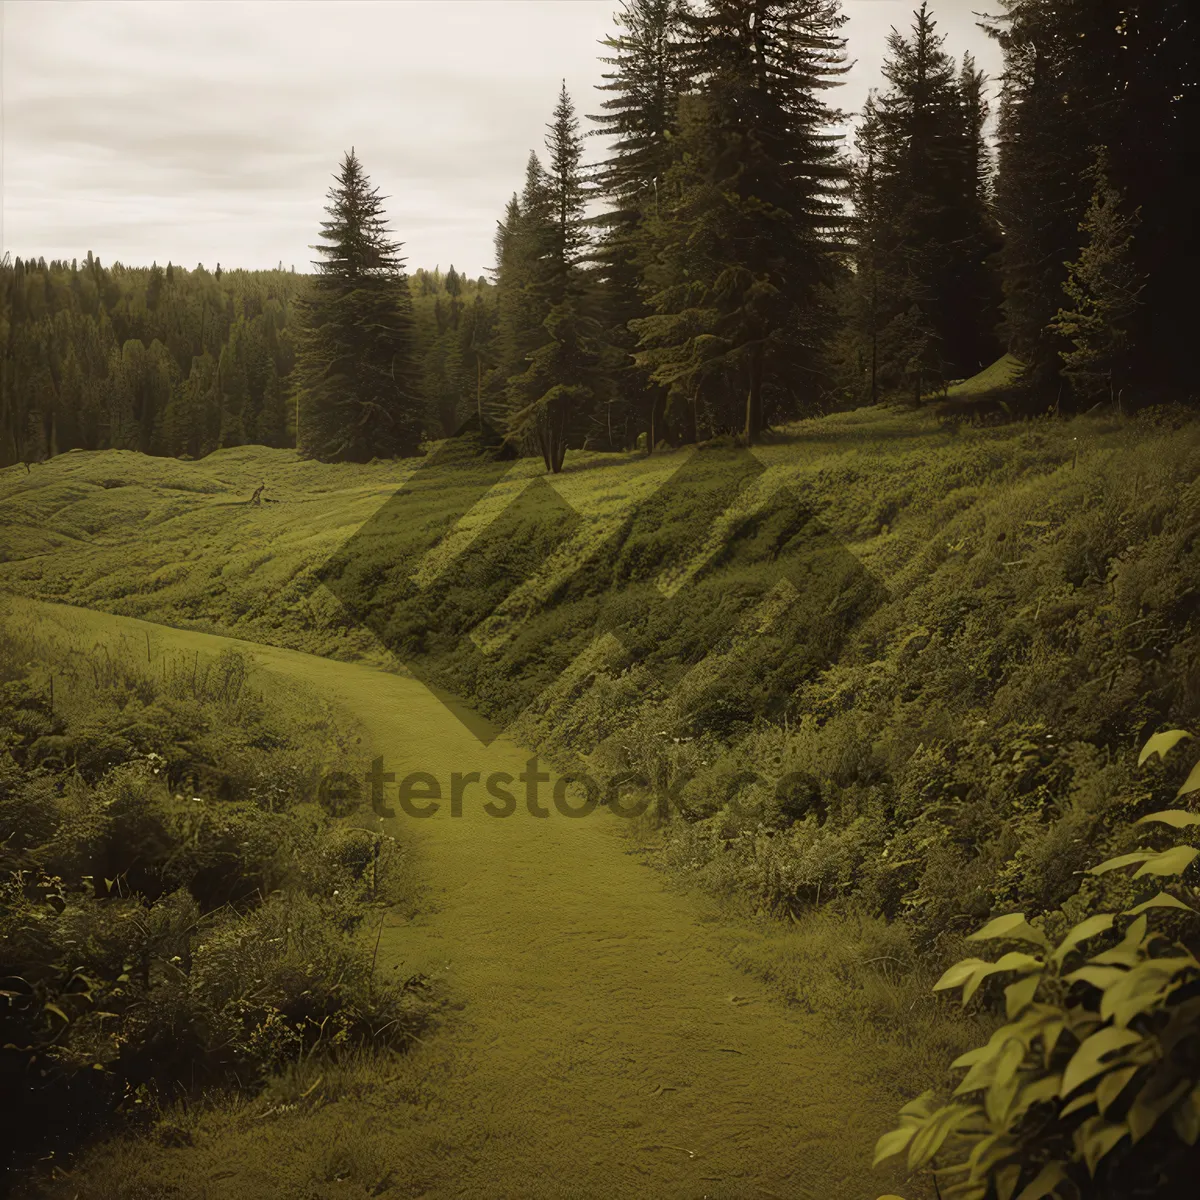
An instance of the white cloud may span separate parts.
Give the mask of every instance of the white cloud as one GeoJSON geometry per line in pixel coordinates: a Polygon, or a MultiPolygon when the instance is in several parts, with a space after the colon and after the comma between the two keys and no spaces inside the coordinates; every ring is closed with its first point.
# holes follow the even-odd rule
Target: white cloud
{"type": "MultiPolygon", "coordinates": [[[[353,143],[373,182],[380,186],[411,266],[455,265],[476,276],[492,262],[494,228],[509,195],[520,187],[528,151],[540,147],[563,77],[582,115],[598,108],[600,39],[611,32],[618,0],[411,0],[407,3],[279,0],[266,3],[2,0],[3,218],[0,245],[21,256],[74,257],[91,249],[104,260],[265,267],[280,261],[307,270],[331,175],[345,149],[353,143]]],[[[858,63],[833,102],[856,110],[877,77],[887,27],[909,23],[914,0],[849,0],[850,55],[858,63]]],[[[994,70],[996,49],[973,25],[972,0],[942,0],[936,10],[953,54],[970,47],[994,70]]],[[[600,139],[589,139],[589,153],[599,153],[600,139]]]]}

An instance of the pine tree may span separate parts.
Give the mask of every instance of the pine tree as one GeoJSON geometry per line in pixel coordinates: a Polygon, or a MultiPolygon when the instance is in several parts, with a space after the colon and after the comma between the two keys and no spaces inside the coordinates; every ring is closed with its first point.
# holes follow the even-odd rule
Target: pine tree
{"type": "Polygon", "coordinates": [[[556,273],[553,257],[553,216],[548,177],[536,153],[532,151],[527,163],[525,183],[519,202],[510,206],[504,229],[503,257],[498,264],[498,322],[497,341],[499,378],[506,416],[525,407],[532,399],[511,382],[526,370],[532,352],[548,339],[543,325],[553,303],[553,278],[556,273]]]}
{"type": "Polygon", "coordinates": [[[371,185],[352,149],[344,158],[329,194],[328,219],[321,225],[324,241],[313,247],[323,256],[310,290],[300,306],[301,326],[296,367],[300,419],[299,442],[303,453],[324,459],[355,461],[416,454],[421,434],[421,416],[412,385],[412,302],[397,243],[391,240],[383,214],[383,197],[371,185]]]}
{"type": "Polygon", "coordinates": [[[463,291],[462,278],[451,264],[445,279],[445,290],[449,299],[448,310],[449,322],[452,329],[457,330],[462,309],[462,302],[460,298],[463,291]]]}
{"type": "Polygon", "coordinates": [[[714,387],[728,423],[728,393],[740,386],[744,400],[742,435],[751,444],[771,419],[816,404],[823,390],[825,349],[831,329],[830,289],[845,223],[841,201],[848,176],[832,126],[838,116],[819,95],[845,74],[843,18],[834,0],[711,0],[702,14],[688,17],[687,71],[701,90],[680,133],[684,154],[672,180],[677,196],[663,222],[651,316],[633,324],[642,338],[639,359],[675,398],[689,400],[694,414],[701,390],[714,387]]]}
{"type": "Polygon", "coordinates": [[[959,132],[962,166],[959,173],[960,201],[956,211],[959,243],[947,284],[948,312],[947,338],[951,347],[951,369],[964,377],[989,366],[1004,350],[999,335],[1002,293],[999,260],[1004,241],[994,211],[994,170],[985,131],[990,109],[987,97],[987,75],[977,67],[972,55],[964,53],[957,83],[962,122],[959,132]]]}
{"type": "Polygon", "coordinates": [[[549,471],[560,472],[568,444],[581,443],[603,384],[601,326],[589,310],[580,266],[589,241],[585,220],[585,186],[581,170],[582,144],[574,109],[564,82],[546,140],[549,168],[542,174],[532,170],[523,199],[516,247],[523,256],[517,267],[524,270],[525,317],[540,316],[539,329],[527,324],[531,347],[524,356],[529,366],[509,380],[509,434],[537,446],[549,471]]]}
{"type": "Polygon", "coordinates": [[[579,265],[589,242],[589,236],[585,221],[586,189],[581,164],[583,147],[574,105],[563,81],[546,139],[547,160],[546,183],[552,234],[549,242],[550,276],[550,297],[552,305],[561,302],[576,279],[579,265]]]}
{"type": "Polygon", "coordinates": [[[957,70],[926,4],[921,4],[908,37],[892,29],[883,71],[889,86],[883,94],[870,96],[856,135],[857,159],[853,178],[855,252],[849,314],[852,336],[841,357],[852,394],[875,403],[882,392],[905,392],[918,401],[926,387],[947,377],[974,374],[1001,352],[995,332],[1000,298],[996,256],[1001,242],[992,212],[990,163],[983,131],[987,116],[985,78],[968,55],[957,70]]]}
{"type": "Polygon", "coordinates": [[[856,158],[852,166],[850,192],[853,204],[853,217],[850,229],[853,246],[853,278],[848,282],[843,298],[843,338],[841,344],[841,374],[853,400],[875,405],[880,399],[880,377],[881,241],[885,239],[888,213],[884,205],[886,194],[881,185],[884,134],[876,94],[873,90],[868,96],[855,135],[856,158]]]}
{"type": "Polygon", "coordinates": [[[486,303],[481,292],[477,291],[462,327],[460,342],[460,356],[465,368],[472,374],[470,390],[474,400],[473,409],[481,427],[490,414],[485,415],[484,402],[484,376],[494,362],[495,315],[492,306],[486,303]]]}
{"type": "Polygon", "coordinates": [[[1061,305],[1066,262],[1075,259],[1080,249],[1079,225],[1088,202],[1091,148],[1109,135],[1101,130],[1116,119],[1114,76],[1118,46],[1114,0],[1001,0],[1008,13],[989,27],[1006,54],[999,128],[999,169],[996,187],[997,215],[1005,231],[1002,257],[1004,330],[1009,349],[1023,364],[1023,382],[1032,397],[1047,398],[1060,394],[1063,339],[1051,324],[1061,305]]]}
{"type": "Polygon", "coordinates": [[[256,442],[274,447],[281,447],[285,445],[288,417],[285,390],[273,361],[269,361],[261,406],[258,412],[254,434],[256,442]]]}
{"type": "Polygon", "coordinates": [[[612,53],[600,60],[611,68],[598,89],[611,94],[600,106],[603,112],[590,118],[610,141],[610,155],[599,167],[595,179],[610,208],[593,222],[600,232],[595,257],[605,341],[614,364],[604,416],[606,442],[625,445],[650,425],[663,400],[662,390],[634,360],[637,339],[628,323],[648,315],[642,280],[655,246],[647,222],[661,217],[660,197],[676,153],[674,141],[680,94],[687,86],[682,49],[686,5],[679,0],[626,0],[616,20],[622,31],[602,42],[612,53]]]}
{"type": "Polygon", "coordinates": [[[1073,346],[1062,352],[1064,371],[1077,395],[1089,402],[1104,397],[1119,403],[1131,380],[1130,330],[1147,280],[1138,272],[1134,249],[1134,235],[1140,222],[1140,210],[1125,212],[1122,196],[1112,183],[1107,148],[1100,148],[1090,175],[1095,187],[1080,230],[1086,239],[1078,260],[1066,264],[1068,275],[1063,287],[1071,307],[1060,309],[1050,326],[1073,346]]]}

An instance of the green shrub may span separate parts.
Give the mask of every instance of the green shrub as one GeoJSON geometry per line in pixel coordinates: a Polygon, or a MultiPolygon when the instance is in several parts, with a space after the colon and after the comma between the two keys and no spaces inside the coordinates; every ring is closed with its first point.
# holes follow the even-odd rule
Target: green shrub
{"type": "MultiPolygon", "coordinates": [[[[1017,976],[1004,989],[1006,1021],[983,1046],[961,1055],[951,1067],[967,1070],[948,1103],[939,1106],[931,1090],[901,1109],[901,1126],[878,1140],[876,1163],[906,1150],[911,1170],[939,1161],[934,1173],[944,1200],[1019,1200],[1181,1196],[1194,1194],[1195,1147],[1200,1137],[1200,964],[1195,955],[1196,931],[1181,937],[1185,920],[1200,915],[1200,891],[1181,881],[1200,852],[1186,843],[1132,850],[1089,869],[1094,878],[1137,864],[1133,878],[1160,890],[1121,911],[1091,911],[1054,941],[1019,912],[993,919],[971,938],[1020,944],[993,962],[970,957],[947,969],[934,990],[962,987],[963,1006],[998,977],[1017,976]],[[1162,889],[1158,881],[1173,880],[1184,898],[1162,889]],[[1160,918],[1166,930],[1149,929],[1149,916],[1160,918]]],[[[1200,814],[1180,808],[1146,814],[1136,824],[1157,824],[1180,830],[1200,826],[1200,814]]],[[[1156,735],[1144,746],[1139,762],[1165,754],[1190,734],[1178,730],[1156,735]]],[[[1200,793],[1199,762],[1176,795],[1200,793]]]]}
{"type": "Polygon", "coordinates": [[[373,942],[362,926],[373,905],[390,902],[403,892],[402,852],[390,836],[337,823],[311,802],[321,763],[331,757],[358,771],[365,755],[324,714],[268,718],[261,699],[245,688],[245,658],[227,654],[206,666],[193,657],[142,666],[129,646],[63,647],[43,630],[8,626],[0,643],[0,1037],[0,1086],[18,1101],[0,1139],[0,1170],[69,1145],[115,1119],[131,1119],[161,1100],[210,1086],[254,1089],[286,1062],[340,1054],[356,1047],[405,1047],[424,1019],[422,980],[383,984],[374,979],[373,942]],[[38,672],[74,681],[52,704],[38,672]]]}

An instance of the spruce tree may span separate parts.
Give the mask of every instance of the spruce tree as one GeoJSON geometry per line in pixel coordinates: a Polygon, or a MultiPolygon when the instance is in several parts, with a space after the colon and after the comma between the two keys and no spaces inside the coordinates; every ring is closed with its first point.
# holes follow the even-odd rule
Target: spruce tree
{"type": "Polygon", "coordinates": [[[383,213],[383,198],[371,185],[353,149],[345,155],[329,194],[328,219],[320,227],[324,240],[313,247],[322,257],[309,291],[299,305],[300,325],[295,372],[299,403],[299,447],[304,454],[328,460],[366,461],[374,457],[394,457],[416,454],[421,436],[421,415],[413,384],[412,343],[412,302],[398,242],[391,240],[383,213]]]}
{"type": "Polygon", "coordinates": [[[1001,353],[995,330],[999,317],[1000,290],[996,259],[1001,237],[992,211],[990,163],[984,135],[987,108],[984,77],[967,55],[959,69],[947,52],[927,4],[920,5],[908,36],[892,29],[883,70],[889,88],[867,101],[856,136],[857,158],[853,176],[854,220],[854,279],[847,311],[852,337],[843,351],[843,370],[855,398],[877,401],[882,393],[904,393],[919,401],[925,388],[948,377],[974,374],[1001,353]]]}
{"type": "Polygon", "coordinates": [[[610,152],[594,177],[608,204],[608,210],[593,221],[599,232],[595,255],[605,341],[613,360],[610,395],[605,407],[606,441],[625,445],[651,425],[656,408],[662,405],[662,387],[650,381],[647,369],[634,361],[637,340],[628,323],[648,315],[643,278],[655,244],[648,223],[660,218],[668,173],[675,158],[679,96],[687,85],[681,46],[687,5],[678,0],[626,0],[616,20],[621,32],[602,41],[611,53],[600,60],[610,67],[598,89],[610,95],[600,103],[601,113],[591,117],[597,132],[610,138],[610,152]]]}
{"type": "Polygon", "coordinates": [[[1139,274],[1134,249],[1134,236],[1140,221],[1140,211],[1126,212],[1121,194],[1111,183],[1108,151],[1102,147],[1089,174],[1094,183],[1091,200],[1080,229],[1086,239],[1078,260],[1066,264],[1068,272],[1063,288],[1071,305],[1060,310],[1050,325],[1072,345],[1062,352],[1064,371],[1078,397],[1089,403],[1104,397],[1119,404],[1131,381],[1130,331],[1147,281],[1139,274]]]}
{"type": "Polygon", "coordinates": [[[600,339],[601,327],[588,306],[581,266],[589,242],[585,218],[585,184],[581,169],[582,143],[573,104],[563,84],[546,140],[549,167],[543,172],[533,171],[534,158],[522,205],[516,249],[520,250],[529,338],[525,370],[509,379],[509,434],[537,447],[549,471],[560,472],[568,444],[581,444],[603,383],[604,348],[600,339]],[[531,318],[542,317],[535,331],[531,318]]]}
{"type": "Polygon", "coordinates": [[[675,398],[687,400],[694,415],[702,388],[712,389],[728,423],[730,392],[744,395],[740,424],[745,441],[752,443],[769,420],[815,405],[822,393],[832,314],[829,294],[845,224],[842,201],[848,176],[833,126],[838,116],[820,96],[845,74],[843,17],[835,0],[710,0],[701,14],[687,17],[686,69],[699,91],[680,136],[683,153],[674,180],[678,193],[663,224],[650,317],[633,323],[642,340],[639,359],[675,398]]]}
{"type": "Polygon", "coordinates": [[[1002,256],[1004,329],[1009,349],[1023,364],[1023,383],[1037,405],[1061,396],[1061,353],[1067,345],[1052,323],[1061,305],[1066,262],[1076,259],[1082,242],[1078,227],[1088,203],[1092,147],[1105,139],[1102,128],[1116,119],[1114,76],[1117,51],[1115,0],[1002,0],[1007,12],[988,26],[1005,51],[1005,71],[999,122],[999,169],[996,187],[997,214],[1005,232],[1002,256]]]}

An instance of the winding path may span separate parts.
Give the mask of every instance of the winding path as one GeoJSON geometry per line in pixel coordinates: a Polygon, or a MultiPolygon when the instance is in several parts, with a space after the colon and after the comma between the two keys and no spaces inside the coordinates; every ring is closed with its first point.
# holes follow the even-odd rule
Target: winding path
{"type": "MultiPolygon", "coordinates": [[[[446,798],[435,816],[420,821],[399,814],[390,824],[414,845],[429,895],[419,918],[384,920],[379,967],[434,975],[460,1005],[412,1061],[432,1082],[433,1101],[396,1118],[394,1136],[402,1194],[440,1198],[759,1197],[871,1200],[897,1183],[869,1166],[873,1140],[894,1121],[896,1103],[876,1090],[852,1031],[821,1034],[819,1022],[784,1007],[728,961],[725,950],[735,933],[695,898],[673,890],[633,854],[617,819],[602,808],[584,819],[531,817],[522,804],[504,820],[485,814],[482,788],[467,788],[461,817],[451,817],[446,798]]],[[[416,680],[367,667],[125,619],[68,610],[107,629],[149,629],[156,644],[212,653],[234,643],[270,674],[299,682],[344,707],[361,722],[389,772],[429,771],[448,795],[451,772],[520,773],[529,754],[502,737],[485,749],[416,680]]],[[[395,807],[395,784],[385,794],[395,807]]]]}

